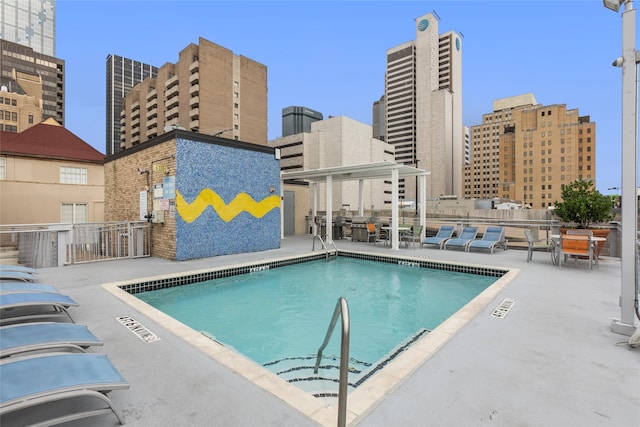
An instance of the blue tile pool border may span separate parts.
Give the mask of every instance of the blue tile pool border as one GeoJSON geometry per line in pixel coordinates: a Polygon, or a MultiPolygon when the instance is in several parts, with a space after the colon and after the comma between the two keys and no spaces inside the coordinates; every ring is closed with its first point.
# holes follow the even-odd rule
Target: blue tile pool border
{"type": "MultiPolygon", "coordinates": [[[[266,261],[256,262],[256,263],[189,274],[184,274],[119,285],[121,289],[131,294],[168,288],[233,276],[312,261],[326,259],[326,253],[320,253],[309,255],[266,261]]],[[[499,278],[508,272],[508,269],[476,265],[449,263],[406,257],[390,256],[359,252],[345,251],[339,250],[338,256],[407,266],[459,272],[499,278]]]]}

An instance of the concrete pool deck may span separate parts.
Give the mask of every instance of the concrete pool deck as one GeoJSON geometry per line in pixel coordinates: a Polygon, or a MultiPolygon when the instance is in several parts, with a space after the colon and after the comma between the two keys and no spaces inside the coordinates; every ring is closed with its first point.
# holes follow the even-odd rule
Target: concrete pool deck
{"type": "MultiPolygon", "coordinates": [[[[629,338],[610,331],[611,318],[619,317],[620,259],[603,257],[598,268],[589,273],[584,262],[559,269],[546,253],[535,253],[531,263],[526,263],[526,251],[516,250],[466,253],[455,250],[442,251],[434,248],[402,248],[396,252],[384,246],[339,240],[335,244],[341,249],[519,269],[518,274],[442,347],[410,372],[407,378],[398,382],[366,408],[359,408],[360,397],[350,398],[349,424],[361,426],[483,426],[637,426],[640,419],[640,350],[617,344],[629,338]],[[507,297],[516,301],[504,319],[489,315],[507,297]]],[[[39,282],[54,285],[81,304],[70,312],[76,322],[86,324],[106,344],[96,352],[105,353],[131,385],[130,390],[114,391],[109,395],[129,426],[292,426],[335,425],[335,409],[316,410],[324,405],[311,396],[295,408],[267,390],[276,387],[258,372],[254,380],[246,379],[246,369],[254,369],[249,362],[236,368],[179,339],[173,326],[148,315],[142,307],[132,307],[105,289],[104,284],[310,253],[313,240],[308,236],[286,237],[277,250],[178,262],[150,258],[94,263],[39,270],[39,282]],[[119,316],[131,316],[162,339],[147,344],[115,320],[119,316]],[[305,415],[304,406],[316,416],[305,415]]],[[[117,426],[114,415],[105,415],[67,424],[73,426],[117,426]]],[[[20,425],[24,419],[5,418],[2,426],[20,425]]],[[[209,340],[198,334],[198,340],[209,340]]]]}

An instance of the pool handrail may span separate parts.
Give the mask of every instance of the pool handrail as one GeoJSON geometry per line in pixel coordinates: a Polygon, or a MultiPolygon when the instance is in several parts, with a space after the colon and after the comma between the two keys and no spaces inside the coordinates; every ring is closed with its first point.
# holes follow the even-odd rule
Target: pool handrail
{"type": "Polygon", "coordinates": [[[340,353],[339,384],[338,403],[338,419],[337,423],[338,427],[344,427],[346,423],[347,389],[348,383],[349,342],[350,328],[350,324],[348,304],[344,297],[340,297],[337,303],[328,329],[323,342],[318,351],[313,374],[317,374],[323,350],[328,344],[330,339],[339,315],[342,319],[341,348],[340,353]]]}
{"type": "MultiPolygon", "coordinates": [[[[321,236],[319,234],[315,234],[312,243],[312,251],[315,251],[315,239],[318,238],[326,252],[326,254],[325,258],[328,258],[330,254],[329,250],[321,236]]],[[[330,242],[334,248],[336,257],[337,257],[338,253],[338,250],[334,242],[331,240],[330,242]]]]}

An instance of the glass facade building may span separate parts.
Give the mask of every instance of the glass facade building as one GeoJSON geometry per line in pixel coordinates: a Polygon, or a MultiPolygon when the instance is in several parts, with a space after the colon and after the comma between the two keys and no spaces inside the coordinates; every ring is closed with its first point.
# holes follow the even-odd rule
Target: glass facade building
{"type": "Polygon", "coordinates": [[[115,154],[121,151],[121,127],[120,123],[121,119],[122,101],[126,94],[137,84],[148,78],[157,76],[158,68],[141,62],[115,55],[110,55],[107,57],[106,70],[106,105],[106,147],[105,152],[107,156],[115,154]]]}
{"type": "Polygon", "coordinates": [[[56,35],[55,26],[55,0],[0,0],[0,39],[17,43],[32,48],[34,52],[50,56],[55,56],[55,39],[56,35]]]}

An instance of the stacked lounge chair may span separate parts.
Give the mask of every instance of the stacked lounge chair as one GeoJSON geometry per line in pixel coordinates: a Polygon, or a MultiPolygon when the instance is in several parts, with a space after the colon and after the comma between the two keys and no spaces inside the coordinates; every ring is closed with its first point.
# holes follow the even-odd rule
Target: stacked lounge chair
{"type": "Polygon", "coordinates": [[[104,344],[85,325],[75,324],[67,311],[68,307],[77,307],[78,303],[68,296],[62,294],[53,286],[21,281],[21,282],[0,282],[0,326],[0,362],[0,426],[6,421],[22,420],[27,415],[30,422],[39,425],[52,425],[109,413],[113,413],[122,425],[123,419],[106,394],[112,390],[128,389],[129,385],[110,361],[106,355],[86,352],[88,348],[104,344]],[[89,397],[102,402],[101,406],[93,405],[85,411],[82,407],[89,397]],[[68,405],[61,404],[55,412],[51,410],[53,405],[76,398],[78,404],[68,405]],[[33,322],[44,318],[61,319],[64,322],[33,322]],[[39,411],[35,409],[46,404],[46,409],[39,411]]]}

